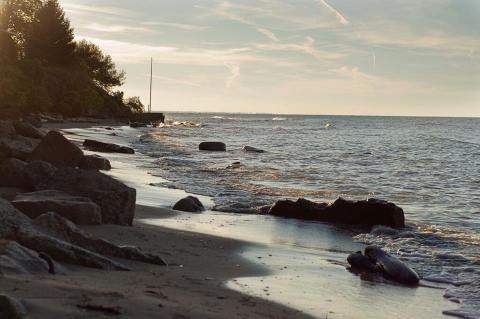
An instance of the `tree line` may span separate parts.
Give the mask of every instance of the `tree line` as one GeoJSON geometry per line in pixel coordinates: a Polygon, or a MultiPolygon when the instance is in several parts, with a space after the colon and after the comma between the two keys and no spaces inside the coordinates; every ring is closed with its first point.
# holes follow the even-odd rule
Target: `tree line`
{"type": "Polygon", "coordinates": [[[105,55],[98,46],[84,40],[76,41],[73,30],[58,0],[4,0],[0,6],[0,114],[10,114],[19,115],[32,112],[54,112],[70,117],[80,116],[125,117],[136,112],[143,112],[144,108],[138,97],[125,99],[123,92],[116,89],[125,82],[125,73],[117,69],[110,55],[105,55]]]}

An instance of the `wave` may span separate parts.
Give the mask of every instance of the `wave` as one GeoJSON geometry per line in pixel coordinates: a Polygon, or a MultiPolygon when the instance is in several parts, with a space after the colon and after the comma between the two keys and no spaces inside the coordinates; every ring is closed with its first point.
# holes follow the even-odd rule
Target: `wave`
{"type": "Polygon", "coordinates": [[[288,119],[286,118],[280,117],[276,117],[271,119],[273,120],[271,121],[285,121],[288,119]]]}

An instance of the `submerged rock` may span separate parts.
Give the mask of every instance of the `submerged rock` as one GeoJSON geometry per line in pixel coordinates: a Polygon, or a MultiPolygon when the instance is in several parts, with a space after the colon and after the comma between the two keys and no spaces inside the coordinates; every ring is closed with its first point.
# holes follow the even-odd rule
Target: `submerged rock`
{"type": "Polygon", "coordinates": [[[49,178],[36,185],[35,190],[59,190],[77,196],[88,197],[101,208],[102,222],[108,224],[131,225],[133,221],[136,201],[136,190],[131,188],[109,176],[94,170],[85,170],[69,168],[58,168],[53,175],[49,178]]]}
{"type": "Polygon", "coordinates": [[[245,146],[241,149],[245,152],[259,153],[263,153],[265,152],[264,150],[249,146],[245,146]]]}
{"type": "Polygon", "coordinates": [[[88,139],[86,139],[83,144],[83,146],[92,151],[111,153],[115,153],[134,154],[135,152],[132,148],[115,144],[102,142],[88,139]]]}
{"type": "Polygon", "coordinates": [[[199,144],[199,150],[208,151],[226,151],[226,144],[222,142],[203,142],[199,144]]]}
{"type": "Polygon", "coordinates": [[[23,194],[16,197],[12,202],[15,207],[23,213],[31,218],[35,218],[47,212],[54,212],[66,218],[79,225],[98,225],[102,223],[102,219],[101,210],[99,206],[86,197],[74,196],[68,194],[61,191],[53,190],[44,190],[46,191],[41,191],[23,194]]]}
{"type": "Polygon", "coordinates": [[[197,197],[192,196],[188,196],[188,197],[182,199],[175,204],[172,209],[175,210],[187,212],[200,212],[205,211],[205,209],[203,205],[197,197]]]}
{"type": "Polygon", "coordinates": [[[373,261],[368,257],[364,255],[363,255],[361,251],[358,251],[358,252],[350,254],[347,258],[348,263],[350,264],[353,270],[358,271],[364,271],[375,272],[380,271],[380,267],[373,261]]]}
{"type": "Polygon", "coordinates": [[[305,199],[299,199],[295,202],[290,200],[284,200],[278,201],[269,209],[268,214],[277,216],[310,220],[315,220],[343,224],[365,226],[385,225],[394,228],[401,228],[405,227],[405,222],[404,213],[402,209],[394,204],[389,202],[376,199],[372,199],[360,201],[350,201],[340,198],[332,204],[311,202],[305,199]]]}
{"type": "Polygon", "coordinates": [[[83,169],[92,170],[105,170],[107,171],[111,169],[111,165],[109,160],[105,158],[98,155],[85,155],[82,160],[79,167],[83,169]]]}
{"type": "Polygon", "coordinates": [[[81,149],[64,137],[61,133],[54,131],[50,131],[41,141],[29,157],[29,161],[44,161],[56,166],[78,167],[83,157],[83,153],[81,149]]]}

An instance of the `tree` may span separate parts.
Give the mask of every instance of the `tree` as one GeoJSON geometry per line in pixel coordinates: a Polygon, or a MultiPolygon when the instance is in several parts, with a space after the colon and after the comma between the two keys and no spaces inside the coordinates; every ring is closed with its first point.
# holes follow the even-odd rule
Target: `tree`
{"type": "Polygon", "coordinates": [[[18,56],[17,52],[17,48],[11,36],[8,32],[1,29],[0,30],[0,63],[16,63],[17,61],[18,56]]]}
{"type": "Polygon", "coordinates": [[[35,16],[35,20],[32,24],[32,31],[27,35],[25,49],[26,57],[30,59],[38,59],[48,66],[69,66],[73,64],[74,60],[74,54],[75,46],[73,29],[71,28],[69,20],[65,17],[65,13],[58,3],[58,0],[47,0],[37,12],[35,16]]]}
{"type": "Polygon", "coordinates": [[[145,107],[142,103],[139,97],[130,97],[125,101],[125,105],[130,109],[132,113],[142,113],[145,111],[145,107]]]}
{"type": "Polygon", "coordinates": [[[23,53],[27,35],[31,32],[31,29],[37,13],[42,6],[42,0],[6,0],[0,9],[0,30],[8,31],[21,53],[23,53]]]}
{"type": "Polygon", "coordinates": [[[93,43],[83,40],[76,44],[75,52],[75,56],[80,63],[84,64],[95,83],[100,87],[108,91],[109,91],[114,87],[122,85],[125,79],[125,75],[124,71],[118,71],[110,56],[104,54],[98,46],[93,43]]]}

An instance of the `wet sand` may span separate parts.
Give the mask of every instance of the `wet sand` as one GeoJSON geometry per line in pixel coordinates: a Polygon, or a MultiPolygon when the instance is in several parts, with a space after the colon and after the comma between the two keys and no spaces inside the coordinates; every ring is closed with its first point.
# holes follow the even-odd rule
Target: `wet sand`
{"type": "MultiPolygon", "coordinates": [[[[86,310],[78,307],[82,305],[102,306],[117,309],[120,313],[116,318],[308,318],[305,314],[271,302],[241,294],[225,287],[225,282],[233,278],[267,275],[266,269],[253,264],[239,256],[248,244],[240,241],[147,225],[136,220],[133,227],[109,225],[82,227],[92,234],[119,244],[139,246],[147,252],[163,256],[171,266],[164,267],[134,262],[125,263],[133,270],[128,272],[109,272],[65,265],[68,269],[67,275],[49,275],[7,276],[0,278],[2,292],[23,300],[29,311],[29,318],[102,318],[108,316],[108,312],[86,310]]],[[[167,209],[137,206],[136,218],[158,218],[175,216],[175,212],[167,209]]]]}

